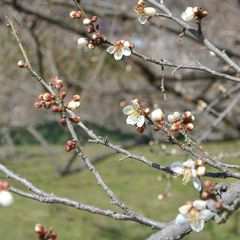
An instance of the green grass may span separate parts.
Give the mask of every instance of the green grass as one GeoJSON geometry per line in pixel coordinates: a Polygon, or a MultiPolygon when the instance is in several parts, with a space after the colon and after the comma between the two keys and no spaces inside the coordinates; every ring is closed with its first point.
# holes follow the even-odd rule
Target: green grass
{"type": "MultiPolygon", "coordinates": [[[[0,216],[0,239],[9,240],[18,240],[37,239],[34,230],[35,223],[43,223],[47,228],[51,227],[58,232],[59,240],[78,240],[82,239],[87,240],[110,240],[114,239],[121,240],[139,240],[144,239],[154,232],[151,228],[132,222],[123,222],[85,212],[57,204],[50,205],[23,198],[15,195],[15,204],[10,208],[2,208],[0,216]]],[[[180,178],[174,180],[171,189],[172,197],[159,201],[157,195],[166,189],[167,180],[158,181],[161,172],[150,168],[139,162],[129,159],[122,161],[117,161],[122,155],[116,155],[112,157],[100,162],[95,165],[107,183],[113,190],[121,200],[138,213],[154,219],[158,221],[169,221],[176,217],[178,207],[182,205],[186,200],[193,200],[198,198],[198,194],[193,188],[191,183],[185,186],[181,183],[180,178]]],[[[64,177],[58,177],[54,169],[54,164],[61,165],[70,155],[63,152],[62,147],[54,146],[53,148],[56,153],[56,157],[53,162],[48,159],[45,154],[41,154],[43,148],[36,146],[17,147],[17,156],[13,159],[6,159],[2,162],[11,169],[21,176],[26,178],[38,186],[47,191],[85,203],[94,205],[99,207],[117,209],[110,205],[109,200],[97,184],[89,171],[85,170],[76,174],[64,177]]],[[[216,239],[220,240],[227,239],[236,240],[240,238],[234,230],[238,224],[238,215],[231,217],[226,224],[219,226],[212,222],[207,224],[203,232],[199,233],[194,233],[184,239],[204,240],[216,239]]],[[[151,147],[147,146],[132,149],[133,152],[137,152],[147,156],[153,160],[168,165],[173,161],[180,161],[186,159],[183,157],[163,156],[162,151],[156,146],[151,147]]],[[[238,151],[240,143],[236,141],[227,143],[210,143],[207,147],[210,152],[217,152],[226,150],[227,152],[238,151]]],[[[90,156],[94,156],[100,153],[104,152],[104,148],[97,145],[89,145],[87,148],[90,156]]],[[[23,187],[18,184],[12,182],[13,186],[23,187]]],[[[1,173],[0,178],[4,178],[1,173]]]]}

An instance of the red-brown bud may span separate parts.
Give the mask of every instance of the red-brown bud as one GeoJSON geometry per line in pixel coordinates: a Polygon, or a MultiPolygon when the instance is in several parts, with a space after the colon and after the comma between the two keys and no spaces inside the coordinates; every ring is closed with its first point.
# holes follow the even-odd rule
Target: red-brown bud
{"type": "Polygon", "coordinates": [[[83,17],[83,15],[80,11],[74,10],[72,10],[69,15],[70,15],[71,18],[74,19],[78,18],[79,19],[83,17]]]}
{"type": "Polygon", "coordinates": [[[43,225],[41,224],[36,224],[35,227],[35,232],[41,236],[44,236],[45,234],[45,229],[43,225]]]}
{"type": "Polygon", "coordinates": [[[90,19],[92,23],[96,22],[98,20],[97,16],[92,16],[90,19]]]}
{"type": "Polygon", "coordinates": [[[206,180],[205,182],[204,180],[203,187],[208,190],[213,190],[215,186],[215,184],[208,180],[206,180]]]}
{"type": "Polygon", "coordinates": [[[66,118],[62,117],[60,120],[60,124],[63,126],[66,126],[67,122],[66,124],[66,118]]]}
{"type": "Polygon", "coordinates": [[[41,108],[43,105],[41,101],[40,102],[36,102],[35,104],[35,108],[41,108]]]}
{"type": "Polygon", "coordinates": [[[44,101],[49,101],[53,99],[52,94],[50,93],[44,93],[42,98],[43,98],[44,101]]]}
{"type": "Polygon", "coordinates": [[[64,148],[66,152],[69,152],[73,149],[68,145],[66,144],[64,147],[64,148]]]}
{"type": "Polygon", "coordinates": [[[217,201],[215,204],[216,209],[222,209],[223,206],[221,201],[217,201]]]}
{"type": "Polygon", "coordinates": [[[78,95],[74,95],[72,98],[72,100],[77,102],[80,101],[80,96],[78,95]]]}
{"type": "Polygon", "coordinates": [[[9,187],[9,183],[6,181],[0,181],[0,190],[8,190],[9,187]]]}
{"type": "Polygon", "coordinates": [[[54,105],[52,107],[52,111],[55,112],[61,112],[61,107],[54,105]]]}
{"type": "Polygon", "coordinates": [[[150,109],[148,108],[146,108],[143,110],[145,115],[148,115],[150,113],[150,109]]]}
{"type": "Polygon", "coordinates": [[[22,60],[19,60],[17,64],[19,68],[26,68],[27,66],[26,62],[22,60]]]}
{"type": "Polygon", "coordinates": [[[80,121],[80,116],[75,116],[72,118],[70,118],[70,122],[71,121],[75,123],[79,123],[80,121]]]}
{"type": "Polygon", "coordinates": [[[50,236],[50,240],[56,240],[57,238],[57,233],[53,231],[51,231],[50,236]]]}
{"type": "Polygon", "coordinates": [[[201,194],[201,199],[205,200],[208,199],[209,195],[210,194],[206,191],[203,191],[201,194]]]}

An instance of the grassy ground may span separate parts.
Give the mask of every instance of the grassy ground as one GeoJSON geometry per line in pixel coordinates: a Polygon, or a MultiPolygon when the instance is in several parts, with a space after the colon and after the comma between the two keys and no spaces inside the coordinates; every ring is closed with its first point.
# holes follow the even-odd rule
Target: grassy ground
{"type": "MultiPolygon", "coordinates": [[[[10,208],[1,209],[0,220],[0,239],[9,240],[20,240],[37,239],[34,232],[34,224],[41,223],[47,227],[51,227],[58,232],[59,240],[78,240],[82,239],[87,240],[110,240],[114,239],[121,240],[139,240],[144,239],[154,232],[152,229],[132,222],[122,222],[77,210],[60,205],[56,205],[44,204],[15,196],[15,204],[10,208]]],[[[117,160],[121,157],[116,155],[96,164],[96,168],[100,171],[106,182],[112,188],[119,198],[138,213],[159,221],[169,221],[176,217],[178,207],[183,204],[186,200],[193,200],[198,198],[198,194],[193,188],[191,183],[185,186],[181,184],[181,181],[174,180],[171,187],[172,196],[166,199],[158,200],[158,194],[165,190],[169,180],[164,179],[160,182],[161,173],[142,164],[136,161],[128,159],[121,161],[117,160]]],[[[17,156],[13,159],[5,159],[3,162],[11,169],[18,173],[19,175],[28,179],[46,191],[50,192],[86,203],[95,205],[99,207],[114,208],[109,205],[108,199],[92,177],[88,170],[72,175],[64,177],[58,177],[54,168],[55,165],[61,165],[70,155],[63,152],[61,147],[53,147],[56,154],[54,161],[49,160],[43,152],[41,147],[32,146],[30,147],[17,147],[17,156]]],[[[194,233],[184,239],[204,240],[216,239],[220,240],[227,239],[236,240],[240,238],[238,234],[238,226],[239,219],[237,214],[231,217],[227,224],[219,226],[212,222],[207,224],[203,232],[196,234],[194,233]]],[[[159,147],[140,146],[131,150],[148,156],[154,160],[168,165],[173,161],[186,159],[184,157],[168,156],[163,157],[159,147]]],[[[228,152],[239,150],[240,142],[236,142],[210,144],[206,147],[212,152],[217,152],[226,150],[228,152]]],[[[91,145],[87,147],[91,156],[101,153],[105,150],[100,146],[91,145]]],[[[4,176],[0,174],[0,179],[4,176]]],[[[233,161],[239,161],[239,158],[233,161]]]]}

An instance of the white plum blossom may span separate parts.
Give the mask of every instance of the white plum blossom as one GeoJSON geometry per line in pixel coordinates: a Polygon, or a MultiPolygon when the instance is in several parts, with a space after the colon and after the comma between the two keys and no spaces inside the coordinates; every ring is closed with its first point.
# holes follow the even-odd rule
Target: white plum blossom
{"type": "Polygon", "coordinates": [[[138,127],[142,127],[144,125],[145,121],[145,117],[141,107],[137,100],[133,100],[131,105],[128,105],[123,108],[122,112],[126,115],[128,116],[126,120],[126,123],[132,125],[136,125],[138,127]]]}
{"type": "Polygon", "coordinates": [[[198,8],[196,7],[187,7],[185,11],[181,14],[181,18],[185,21],[192,21],[194,19],[196,12],[197,14],[198,8]]]}
{"type": "Polygon", "coordinates": [[[201,160],[194,161],[190,159],[186,161],[182,163],[183,162],[176,162],[172,163],[170,169],[178,175],[183,175],[183,184],[185,184],[192,180],[194,188],[198,190],[199,191],[201,191],[202,187],[201,180],[200,182],[199,176],[201,176],[205,175],[206,169],[201,160]]]}
{"type": "Polygon", "coordinates": [[[0,206],[7,207],[8,207],[13,204],[13,198],[12,194],[8,191],[7,190],[4,190],[0,191],[0,206]]]}
{"type": "Polygon", "coordinates": [[[138,21],[142,24],[144,24],[154,16],[156,15],[156,9],[152,7],[146,7],[145,3],[143,1],[139,1],[137,5],[136,5],[134,9],[135,11],[138,15],[138,21]]]}
{"type": "Polygon", "coordinates": [[[131,44],[130,45],[129,41],[128,41],[123,40],[119,41],[114,45],[107,48],[107,52],[111,54],[115,54],[114,55],[115,60],[121,60],[123,56],[130,56],[131,54],[132,53],[130,48],[131,44]]]}
{"type": "Polygon", "coordinates": [[[178,214],[175,220],[175,221],[177,224],[181,224],[190,223],[192,230],[196,232],[199,232],[203,230],[205,221],[209,221],[213,216],[213,213],[209,210],[207,208],[207,202],[202,200],[197,200],[193,202],[188,202],[184,205],[182,206],[178,209],[180,213],[181,214],[178,214]]]}

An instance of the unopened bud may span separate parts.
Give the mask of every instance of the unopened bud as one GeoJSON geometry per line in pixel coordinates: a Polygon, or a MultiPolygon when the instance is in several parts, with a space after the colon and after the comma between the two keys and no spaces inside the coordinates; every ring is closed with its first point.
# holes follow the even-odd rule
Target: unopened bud
{"type": "Polygon", "coordinates": [[[146,7],[144,8],[144,12],[147,16],[151,17],[155,16],[156,12],[156,9],[152,7],[146,7]]]}
{"type": "Polygon", "coordinates": [[[81,18],[83,17],[83,14],[79,11],[73,10],[69,13],[71,14],[69,14],[72,19],[81,18]]]}
{"type": "Polygon", "coordinates": [[[92,23],[90,19],[89,18],[85,18],[83,21],[83,24],[87,26],[88,25],[90,25],[92,23]]]}
{"type": "Polygon", "coordinates": [[[155,122],[160,122],[163,118],[163,113],[161,109],[159,108],[157,109],[155,109],[151,114],[151,119],[155,122]]]}
{"type": "Polygon", "coordinates": [[[0,190],[8,190],[9,187],[9,183],[6,181],[0,181],[0,190]]]}
{"type": "Polygon", "coordinates": [[[22,68],[26,68],[27,66],[26,62],[22,60],[19,60],[17,64],[18,66],[18,67],[22,68]]]}
{"type": "Polygon", "coordinates": [[[196,171],[197,171],[197,175],[200,176],[204,176],[206,172],[206,170],[205,166],[202,166],[198,167],[196,171]]]}
{"type": "Polygon", "coordinates": [[[43,103],[41,102],[36,102],[35,104],[35,108],[41,108],[43,105],[43,103]]]}
{"type": "Polygon", "coordinates": [[[188,131],[192,131],[194,129],[194,125],[192,123],[188,123],[185,127],[186,130],[188,131]]]}
{"type": "Polygon", "coordinates": [[[78,102],[76,101],[80,101],[80,96],[78,95],[74,95],[72,98],[72,100],[78,102]]]}
{"type": "Polygon", "coordinates": [[[98,18],[96,17],[98,16],[92,16],[90,20],[91,20],[92,23],[96,22],[98,18]]]}

